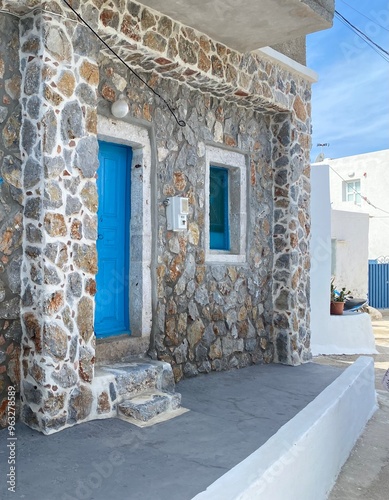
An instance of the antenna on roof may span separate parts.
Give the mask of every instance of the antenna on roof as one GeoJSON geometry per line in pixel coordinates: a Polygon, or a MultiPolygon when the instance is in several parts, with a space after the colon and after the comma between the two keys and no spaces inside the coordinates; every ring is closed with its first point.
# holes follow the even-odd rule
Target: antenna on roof
{"type": "Polygon", "coordinates": [[[323,147],[328,147],[331,145],[328,143],[318,143],[317,146],[320,147],[321,147],[321,151],[319,155],[316,158],[315,163],[324,161],[325,157],[325,155],[323,151],[323,147]]]}

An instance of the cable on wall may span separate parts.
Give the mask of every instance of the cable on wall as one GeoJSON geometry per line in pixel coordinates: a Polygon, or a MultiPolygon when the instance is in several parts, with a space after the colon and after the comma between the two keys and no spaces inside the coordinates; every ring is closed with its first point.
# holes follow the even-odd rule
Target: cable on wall
{"type": "Polygon", "coordinates": [[[77,17],[96,37],[126,68],[134,75],[150,90],[163,102],[169,111],[173,116],[175,120],[180,127],[186,127],[186,121],[178,119],[177,115],[167,101],[145,81],[137,72],[133,70],[115,50],[106,43],[103,39],[92,27],[69,3],[68,1],[64,0],[63,1],[67,6],[77,17]]]}

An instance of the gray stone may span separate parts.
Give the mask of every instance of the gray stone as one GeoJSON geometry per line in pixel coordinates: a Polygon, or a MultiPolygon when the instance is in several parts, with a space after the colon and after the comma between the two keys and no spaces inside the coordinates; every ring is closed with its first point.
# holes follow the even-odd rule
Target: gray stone
{"type": "Polygon", "coordinates": [[[84,236],[86,238],[92,240],[96,240],[97,238],[97,216],[90,216],[86,213],[83,218],[84,236]]]}
{"type": "Polygon", "coordinates": [[[288,178],[288,171],[286,170],[277,170],[275,176],[275,184],[279,185],[280,186],[284,186],[287,184],[288,178]]]}
{"type": "Polygon", "coordinates": [[[27,285],[22,296],[22,298],[21,302],[24,307],[28,307],[32,306],[33,302],[33,297],[30,285],[27,285]]]}
{"type": "Polygon", "coordinates": [[[28,189],[32,188],[36,184],[41,181],[41,167],[40,163],[33,158],[29,157],[26,163],[24,170],[24,189],[28,189]]]}
{"type": "Polygon", "coordinates": [[[75,385],[78,379],[76,372],[70,367],[65,363],[60,370],[53,372],[52,377],[61,387],[65,388],[69,388],[75,385]]]}
{"type": "Polygon", "coordinates": [[[59,208],[63,205],[62,196],[62,190],[58,182],[54,181],[55,180],[51,180],[46,183],[45,187],[44,198],[44,208],[59,208]]]}
{"type": "Polygon", "coordinates": [[[27,96],[37,95],[39,93],[41,78],[41,67],[40,63],[36,61],[32,61],[32,62],[28,64],[25,75],[24,87],[24,91],[27,96]]]}
{"type": "Polygon", "coordinates": [[[77,191],[78,187],[80,183],[80,178],[78,175],[77,177],[67,178],[64,179],[64,185],[67,191],[68,191],[73,195],[75,195],[77,191]]]}
{"type": "Polygon", "coordinates": [[[117,395],[114,383],[111,382],[109,385],[109,391],[111,400],[113,403],[116,399],[117,395]]]}
{"type": "Polygon", "coordinates": [[[76,94],[78,98],[79,98],[81,103],[91,106],[96,106],[97,100],[97,98],[95,90],[88,85],[84,83],[82,83],[77,86],[76,90],[76,94]]]}
{"type": "Polygon", "coordinates": [[[205,285],[202,285],[196,290],[195,295],[195,299],[199,304],[203,306],[209,304],[209,300],[208,293],[207,289],[205,285]]]}
{"type": "Polygon", "coordinates": [[[54,285],[58,285],[61,283],[61,279],[58,274],[55,267],[45,265],[44,268],[44,282],[45,284],[54,285]]]}
{"type": "Polygon", "coordinates": [[[38,120],[40,113],[41,101],[38,95],[33,95],[28,99],[26,108],[30,118],[38,120]]]}
{"type": "Polygon", "coordinates": [[[57,143],[57,130],[58,122],[57,117],[53,109],[49,109],[42,119],[44,130],[43,145],[44,143],[44,152],[48,154],[52,154],[53,150],[55,150],[57,143]]]}
{"type": "Polygon", "coordinates": [[[70,342],[69,349],[69,359],[72,364],[75,360],[77,356],[78,350],[78,345],[79,345],[77,336],[73,336],[70,342]]]}
{"type": "Polygon", "coordinates": [[[81,297],[82,293],[82,279],[79,273],[75,272],[73,272],[68,275],[68,284],[67,293],[70,298],[77,297],[81,297]]]}
{"type": "Polygon", "coordinates": [[[207,373],[211,372],[212,368],[212,367],[211,363],[207,360],[206,360],[202,362],[198,369],[199,373],[207,373]]]}
{"type": "Polygon", "coordinates": [[[234,344],[233,339],[232,339],[228,337],[224,337],[220,340],[222,341],[222,348],[223,354],[224,356],[228,356],[232,354],[234,351],[234,344]]]}
{"type": "Polygon", "coordinates": [[[189,303],[188,309],[188,313],[189,315],[192,319],[194,321],[200,317],[197,306],[196,305],[192,299],[189,303]]]}
{"type": "Polygon", "coordinates": [[[281,128],[277,137],[281,144],[286,147],[290,142],[290,125],[289,121],[285,121],[281,128]]]}
{"type": "Polygon", "coordinates": [[[67,37],[66,32],[58,26],[54,25],[47,28],[44,37],[44,43],[47,50],[57,61],[71,63],[72,51],[71,44],[67,37]]]}
{"type": "Polygon", "coordinates": [[[20,274],[22,262],[22,255],[17,255],[10,261],[7,267],[7,272],[8,284],[10,291],[16,294],[20,292],[21,283],[21,279],[20,274]]]}
{"type": "Polygon", "coordinates": [[[211,271],[212,275],[217,282],[219,282],[225,279],[226,275],[226,267],[221,265],[214,265],[211,267],[211,271]]]}
{"type": "Polygon", "coordinates": [[[66,357],[68,344],[67,341],[67,334],[62,328],[57,325],[53,323],[49,323],[44,326],[44,353],[57,360],[62,360],[66,357]]]}
{"type": "Polygon", "coordinates": [[[30,223],[27,224],[25,229],[27,241],[30,243],[41,243],[42,239],[42,231],[35,226],[35,225],[30,222],[30,223]]]}
{"type": "Polygon", "coordinates": [[[98,167],[98,163],[97,159],[98,153],[98,144],[96,136],[89,136],[81,139],[78,143],[76,149],[76,153],[75,166],[79,168],[85,178],[92,178],[95,174],[98,167]]]}
{"type": "Polygon", "coordinates": [[[0,304],[0,319],[8,319],[6,320],[15,319],[19,319],[20,315],[20,299],[19,297],[15,297],[11,299],[10,300],[4,301],[0,304]]]}
{"type": "Polygon", "coordinates": [[[204,333],[203,336],[202,340],[208,348],[216,339],[216,336],[213,329],[213,324],[209,324],[206,328],[204,333]]]}
{"type": "Polygon", "coordinates": [[[160,414],[172,410],[179,408],[181,403],[181,396],[177,393],[152,393],[148,394],[142,395],[123,402],[118,405],[118,413],[120,417],[128,417],[145,422],[150,420],[160,414]]]}
{"type": "Polygon", "coordinates": [[[39,389],[35,386],[25,380],[24,379],[22,384],[23,390],[23,394],[25,398],[28,403],[40,404],[42,400],[42,395],[39,389]]]}
{"type": "Polygon", "coordinates": [[[275,308],[281,310],[287,310],[289,307],[289,300],[290,292],[287,290],[281,290],[276,300],[275,301],[275,308]]]}
{"type": "Polygon", "coordinates": [[[184,365],[184,375],[187,377],[192,377],[197,375],[198,373],[198,371],[197,366],[189,362],[184,365]]]}
{"type": "Polygon", "coordinates": [[[174,350],[174,355],[176,363],[179,364],[185,363],[187,362],[188,344],[187,340],[185,339],[183,343],[174,350]]]}
{"type": "Polygon", "coordinates": [[[45,176],[49,178],[52,177],[56,178],[57,177],[61,174],[65,167],[65,163],[61,156],[57,156],[53,158],[46,156],[44,158],[44,164],[45,176]]]}
{"type": "Polygon", "coordinates": [[[97,60],[100,50],[100,44],[96,42],[96,38],[86,27],[82,25],[78,25],[74,32],[72,40],[73,44],[73,49],[75,53],[82,56],[86,56],[92,60],[97,60]]]}
{"type": "Polygon", "coordinates": [[[83,118],[81,107],[77,101],[72,101],[66,103],[62,111],[61,116],[61,137],[64,142],[68,142],[76,138],[80,138],[84,135],[83,118]]]}
{"type": "Polygon", "coordinates": [[[28,155],[31,155],[33,151],[33,147],[35,146],[37,139],[37,133],[35,125],[28,119],[24,119],[21,132],[22,138],[21,142],[22,146],[28,155]]]}
{"type": "Polygon", "coordinates": [[[66,198],[66,215],[69,215],[79,213],[80,210],[82,206],[81,202],[79,198],[68,195],[66,198]]]}
{"type": "Polygon", "coordinates": [[[201,342],[196,346],[195,351],[195,357],[196,361],[201,362],[206,360],[208,356],[208,350],[206,346],[201,342]]]}

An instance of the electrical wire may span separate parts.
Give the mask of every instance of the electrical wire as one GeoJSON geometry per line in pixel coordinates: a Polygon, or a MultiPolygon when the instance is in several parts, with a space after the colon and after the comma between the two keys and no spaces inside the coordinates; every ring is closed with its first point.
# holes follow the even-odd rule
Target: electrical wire
{"type": "Polygon", "coordinates": [[[335,16],[344,24],[350,29],[360,38],[372,48],[381,57],[386,61],[389,62],[389,52],[382,47],[376,43],[363,32],[349,21],[341,14],[335,9],[335,16]]]}
{"type": "Polygon", "coordinates": [[[389,31],[389,29],[380,24],[356,9],[351,5],[343,0],[341,0],[342,2],[343,3],[356,12],[367,19],[375,24],[381,28],[387,31],[389,31]]]}
{"type": "Polygon", "coordinates": [[[150,90],[160,99],[161,99],[175,119],[177,123],[180,127],[185,127],[187,123],[183,120],[179,120],[177,116],[172,108],[164,98],[157,92],[137,73],[129,66],[119,54],[106,43],[103,39],[77,11],[65,0],[63,1],[67,6],[77,17],[97,38],[127,69],[133,74],[150,90]]]}
{"type": "MultiPolygon", "coordinates": [[[[367,204],[371,206],[377,210],[379,210],[387,214],[389,214],[389,211],[383,209],[375,205],[365,196],[364,196],[359,192],[352,186],[352,190],[362,198],[367,204]]],[[[341,176],[330,164],[329,167],[336,175],[342,179],[342,181],[347,183],[348,181],[341,176]]]]}

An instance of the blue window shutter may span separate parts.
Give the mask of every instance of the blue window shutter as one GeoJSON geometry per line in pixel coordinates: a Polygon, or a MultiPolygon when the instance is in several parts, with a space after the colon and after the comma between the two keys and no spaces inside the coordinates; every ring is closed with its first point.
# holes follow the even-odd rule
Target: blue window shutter
{"type": "Polygon", "coordinates": [[[211,165],[210,170],[209,208],[210,220],[210,249],[229,250],[230,248],[229,234],[228,205],[228,169],[219,167],[212,167],[211,165]]]}

